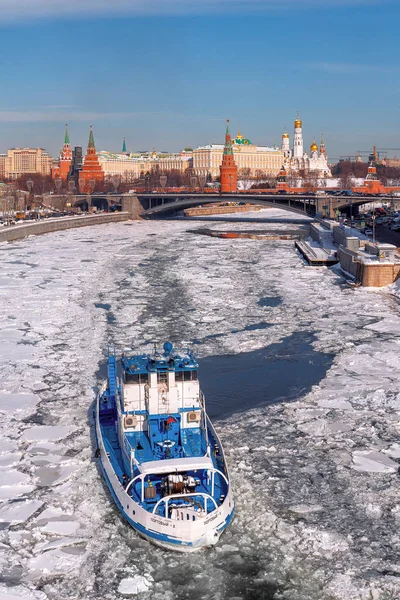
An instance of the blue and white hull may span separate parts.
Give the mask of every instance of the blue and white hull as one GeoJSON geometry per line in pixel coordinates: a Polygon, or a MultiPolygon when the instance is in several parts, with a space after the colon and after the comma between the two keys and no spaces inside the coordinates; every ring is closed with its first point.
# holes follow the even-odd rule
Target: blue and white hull
{"type": "MultiPolygon", "coordinates": [[[[115,357],[109,357],[109,378],[97,397],[96,416],[96,434],[101,465],[106,482],[120,511],[133,528],[142,536],[159,546],[183,552],[190,552],[216,544],[233,517],[234,505],[228,470],[220,441],[205,412],[205,402],[193,377],[190,385],[185,387],[184,376],[176,375],[177,383],[172,375],[173,369],[179,374],[180,358],[173,363],[169,352],[160,358],[150,357],[150,374],[145,373],[143,365],[148,363],[144,356],[121,360],[129,376],[129,360],[135,360],[135,370],[138,366],[146,383],[140,400],[141,389],[132,389],[133,384],[140,387],[140,376],[137,372],[130,388],[131,382],[125,373],[125,386],[116,376],[117,367],[115,357]],[[165,356],[168,360],[168,390],[162,374],[162,385],[153,377],[157,394],[162,388],[163,400],[160,413],[152,410],[152,374],[160,372],[165,356]],[[169,391],[176,402],[165,403],[169,391]],[[189,397],[190,406],[185,406],[184,396],[189,397]],[[175,390],[182,378],[181,391],[175,390]],[[135,405],[132,412],[129,402],[135,405]],[[190,397],[194,390],[196,398],[190,397]]],[[[190,356],[193,363],[192,371],[198,366],[190,356]]]]}

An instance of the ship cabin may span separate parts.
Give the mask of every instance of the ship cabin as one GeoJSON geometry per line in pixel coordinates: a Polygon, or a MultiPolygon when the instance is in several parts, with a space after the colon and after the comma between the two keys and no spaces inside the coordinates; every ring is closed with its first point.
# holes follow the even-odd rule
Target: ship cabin
{"type": "Polygon", "coordinates": [[[129,467],[136,466],[140,471],[140,465],[148,461],[199,456],[204,456],[207,452],[206,440],[201,434],[201,430],[204,426],[203,401],[197,376],[198,364],[189,351],[181,354],[175,353],[171,343],[165,342],[163,353],[154,352],[150,355],[123,356],[121,360],[123,375],[121,383],[121,406],[117,408],[122,412],[118,419],[120,426],[120,445],[124,448],[129,459],[129,467]]]}
{"type": "MultiPolygon", "coordinates": [[[[155,349],[153,353],[130,356],[123,355],[121,359],[122,372],[118,391],[115,395],[115,414],[113,418],[116,425],[120,455],[118,475],[127,492],[149,512],[171,518],[193,520],[214,510],[223,502],[228,490],[227,472],[220,442],[206,416],[204,398],[200,389],[197,374],[198,364],[190,351],[177,353],[170,342],[165,342],[161,354],[155,349]]],[[[109,383],[107,397],[112,393],[112,374],[116,366],[114,357],[109,357],[109,383]]]]}

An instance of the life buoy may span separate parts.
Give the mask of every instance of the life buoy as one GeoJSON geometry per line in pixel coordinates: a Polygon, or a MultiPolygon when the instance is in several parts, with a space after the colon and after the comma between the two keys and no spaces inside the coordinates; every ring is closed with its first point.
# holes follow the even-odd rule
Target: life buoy
{"type": "Polygon", "coordinates": [[[157,445],[167,448],[170,448],[175,445],[176,442],[171,440],[165,440],[161,442],[157,442],[157,445]]]}

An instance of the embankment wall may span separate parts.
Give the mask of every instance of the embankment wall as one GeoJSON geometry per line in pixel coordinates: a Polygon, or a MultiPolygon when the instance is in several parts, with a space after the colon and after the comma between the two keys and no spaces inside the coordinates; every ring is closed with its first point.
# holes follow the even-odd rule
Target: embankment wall
{"type": "Polygon", "coordinates": [[[365,262],[359,258],[356,252],[353,252],[340,246],[338,253],[341,268],[353,276],[362,286],[369,287],[382,287],[391,284],[399,278],[400,272],[400,263],[372,262],[365,262]]]}
{"type": "Polygon", "coordinates": [[[68,217],[61,217],[54,219],[43,219],[36,222],[19,224],[17,225],[3,226],[0,230],[0,242],[9,242],[21,239],[31,235],[39,235],[68,229],[108,223],[126,221],[131,218],[130,213],[126,212],[121,212],[117,213],[110,213],[98,215],[92,215],[68,217]]]}

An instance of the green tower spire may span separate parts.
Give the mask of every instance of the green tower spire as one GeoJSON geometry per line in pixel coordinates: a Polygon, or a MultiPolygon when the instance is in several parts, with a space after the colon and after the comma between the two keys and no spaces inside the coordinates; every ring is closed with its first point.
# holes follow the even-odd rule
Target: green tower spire
{"type": "Polygon", "coordinates": [[[123,140],[122,153],[127,153],[126,145],[126,141],[124,136],[123,140]]]}
{"type": "Polygon", "coordinates": [[[95,144],[94,141],[92,125],[90,125],[90,132],[89,137],[88,148],[95,148],[95,144]]]}
{"type": "Polygon", "coordinates": [[[224,150],[223,154],[226,155],[233,155],[232,142],[231,137],[229,124],[229,120],[227,120],[226,134],[224,150]]]}
{"type": "Polygon", "coordinates": [[[70,142],[68,128],[68,124],[66,124],[66,128],[64,141],[64,145],[70,145],[70,142]]]}

